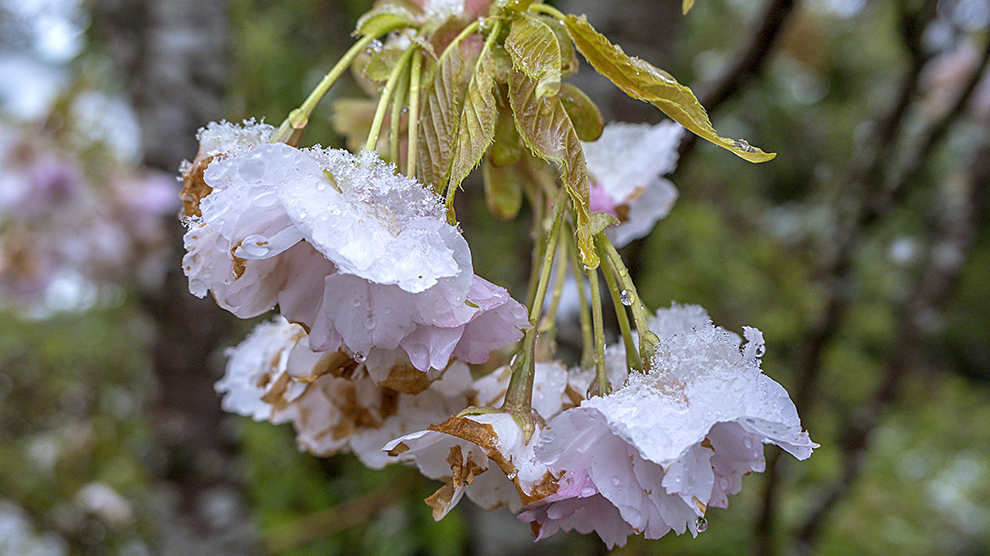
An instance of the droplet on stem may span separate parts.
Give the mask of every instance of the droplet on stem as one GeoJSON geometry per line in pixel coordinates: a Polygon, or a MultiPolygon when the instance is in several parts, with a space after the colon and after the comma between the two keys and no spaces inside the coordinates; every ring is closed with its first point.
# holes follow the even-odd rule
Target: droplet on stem
{"type": "Polygon", "coordinates": [[[628,307],[632,305],[634,300],[634,294],[628,290],[622,290],[620,293],[620,300],[623,305],[628,307]]]}

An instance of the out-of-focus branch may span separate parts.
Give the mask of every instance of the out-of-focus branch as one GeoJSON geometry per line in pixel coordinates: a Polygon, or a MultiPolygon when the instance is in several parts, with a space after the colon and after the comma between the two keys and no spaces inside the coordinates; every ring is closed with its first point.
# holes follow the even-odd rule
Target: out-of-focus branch
{"type": "MultiPolygon", "coordinates": [[[[709,86],[699,95],[699,99],[709,114],[714,113],[726,101],[741,92],[763,69],[789,16],[797,5],[797,0],[769,0],[760,23],[747,46],[736,57],[734,62],[718,80],[709,86]]],[[[693,149],[698,137],[690,133],[681,144],[679,150],[680,158],[684,159],[693,149]]]]}
{"type": "Polygon", "coordinates": [[[899,326],[884,365],[886,371],[878,388],[852,412],[847,417],[837,437],[842,451],[842,472],[839,478],[827,489],[799,528],[793,552],[797,554],[809,554],[820,535],[829,513],[861,474],[868,448],[870,434],[878,425],[886,409],[895,403],[899,389],[925,338],[924,324],[932,313],[943,307],[964,266],[967,254],[976,236],[976,218],[990,179],[990,143],[985,143],[976,155],[974,167],[969,176],[950,175],[942,186],[941,218],[932,234],[935,240],[930,249],[928,264],[913,293],[900,309],[899,326]]]}
{"type": "MultiPolygon", "coordinates": [[[[881,207],[872,201],[881,190],[899,138],[904,133],[907,111],[918,92],[920,74],[927,60],[921,47],[921,35],[928,22],[935,17],[936,0],[927,0],[917,12],[908,12],[904,3],[900,3],[902,39],[909,56],[909,66],[901,82],[897,96],[888,112],[875,125],[870,139],[852,164],[839,190],[852,200],[853,208],[826,245],[818,275],[826,293],[826,299],[820,316],[806,331],[800,343],[801,349],[794,400],[799,412],[805,415],[815,394],[821,369],[821,357],[825,347],[838,331],[848,305],[848,288],[853,248],[867,227],[892,208],[889,202],[881,207]]],[[[772,540],[776,511],[778,484],[781,478],[780,453],[775,451],[767,459],[763,503],[756,527],[755,552],[764,556],[775,553],[772,540]]]]}

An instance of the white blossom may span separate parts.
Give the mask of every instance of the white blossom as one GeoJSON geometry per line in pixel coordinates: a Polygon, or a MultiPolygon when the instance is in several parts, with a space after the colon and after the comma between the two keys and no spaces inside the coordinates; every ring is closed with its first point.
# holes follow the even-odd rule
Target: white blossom
{"type": "Polygon", "coordinates": [[[684,128],[674,122],[666,121],[653,126],[648,124],[608,123],[598,141],[583,144],[591,181],[591,210],[610,213],[621,221],[618,225],[606,230],[606,234],[615,246],[620,247],[649,233],[657,221],[668,215],[678,195],[673,184],[660,176],[673,172],[676,166],[678,147],[684,128]]]}
{"type": "Polygon", "coordinates": [[[807,459],[815,445],[801,428],[797,413],[784,388],[760,372],[758,357],[763,351],[763,336],[753,328],[744,329],[748,343],[742,347],[738,337],[712,325],[702,308],[677,306],[658,312],[650,327],[661,338],[649,374],[631,374],[625,385],[608,396],[591,398],[551,419],[535,452],[541,462],[562,475],[557,493],[529,506],[520,518],[533,523],[540,538],[562,529],[595,530],[609,546],[624,544],[627,532],[642,532],[648,538],[659,538],[669,531],[698,533],[697,521],[712,506],[726,507],[728,495],[739,491],[743,474],[764,469],[762,443],[775,443],[799,459],[807,459]],[[612,505],[629,528],[617,524],[614,511],[591,511],[586,505],[603,506],[602,498],[612,505]]]}
{"type": "Polygon", "coordinates": [[[265,144],[209,164],[202,177],[210,192],[198,202],[201,216],[188,216],[184,265],[192,293],[202,296],[211,291],[220,306],[245,319],[266,312],[278,304],[284,317],[309,329],[308,343],[314,351],[346,350],[363,362],[367,359],[373,378],[389,370],[380,366],[394,349],[402,349],[415,368],[425,372],[445,368],[453,356],[475,364],[486,361],[491,351],[519,339],[526,325],[525,310],[501,288],[473,275],[469,248],[458,229],[448,223],[441,199],[418,183],[399,174],[370,151],[356,156],[340,149],[298,149],[282,144],[265,144]]]}

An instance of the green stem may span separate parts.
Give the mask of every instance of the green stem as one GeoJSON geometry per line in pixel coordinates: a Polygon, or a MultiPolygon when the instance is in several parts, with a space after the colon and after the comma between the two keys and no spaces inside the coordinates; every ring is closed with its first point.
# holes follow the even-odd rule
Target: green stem
{"type": "Polygon", "coordinates": [[[556,9],[551,6],[545,4],[539,3],[535,3],[530,5],[528,9],[532,11],[549,15],[559,20],[563,21],[566,17],[563,13],[556,9]]]}
{"type": "Polygon", "coordinates": [[[558,196],[555,202],[553,221],[547,240],[539,280],[530,312],[529,319],[531,325],[535,328],[538,323],[548,286],[557,244],[559,239],[559,233],[564,213],[563,206],[567,203],[562,190],[562,194],[558,196]]]}
{"type": "MultiPolygon", "coordinates": [[[[398,167],[400,163],[399,138],[402,110],[408,88],[400,86],[394,95],[392,101],[392,110],[390,120],[389,144],[390,160],[398,167]]],[[[404,83],[407,81],[406,74],[409,69],[408,67],[403,70],[400,81],[404,83]]]]}
{"type": "MultiPolygon", "coordinates": [[[[276,131],[273,135],[270,142],[286,142],[295,135],[301,134],[318,103],[326,94],[359,54],[372,42],[378,39],[381,35],[366,35],[361,38],[346,52],[332,69],[324,77],[299,108],[293,110],[276,131]]],[[[405,25],[397,22],[393,28],[386,28],[382,29],[382,35],[394,29],[405,25]]]]}
{"type": "Polygon", "coordinates": [[[443,62],[452,51],[454,47],[458,46],[465,38],[476,31],[480,26],[481,20],[475,20],[457,35],[445,49],[437,61],[437,67],[442,66],[443,62]]]}
{"type": "Polygon", "coordinates": [[[644,372],[649,370],[651,360],[659,340],[655,334],[649,329],[648,323],[649,315],[638,294],[635,286],[618,252],[604,234],[600,234],[594,239],[598,249],[603,252],[609,263],[616,270],[619,280],[619,284],[625,291],[631,302],[631,309],[634,321],[639,337],[639,350],[644,372]]]}
{"type": "Polygon", "coordinates": [[[573,232],[568,225],[566,236],[568,240],[566,244],[573,274],[578,286],[579,306],[579,312],[582,334],[582,351],[581,366],[586,369],[594,364],[594,345],[592,321],[585,289],[583,266],[579,260],[573,232]]]}
{"type": "Polygon", "coordinates": [[[538,320],[542,311],[543,303],[549,281],[555,249],[563,216],[566,200],[563,193],[557,197],[554,209],[554,221],[547,239],[544,261],[536,291],[537,295],[532,303],[529,318],[531,326],[525,333],[522,351],[518,354],[507,389],[503,409],[528,414],[531,407],[535,368],[535,348],[538,320]]]}
{"type": "Polygon", "coordinates": [[[624,343],[626,352],[627,368],[631,369],[642,370],[642,361],[633,339],[626,307],[622,300],[622,295],[616,281],[618,271],[608,258],[604,250],[599,248],[599,256],[604,260],[608,261],[608,268],[601,268],[609,290],[624,343]]]}
{"type": "Polygon", "coordinates": [[[589,279],[592,299],[591,303],[594,329],[594,346],[595,380],[588,395],[607,395],[610,391],[610,386],[605,365],[605,345],[601,293],[598,278],[598,269],[589,269],[586,273],[589,279]]]}
{"type": "Polygon", "coordinates": [[[392,70],[382,92],[364,150],[374,151],[377,144],[381,129],[384,120],[385,112],[397,83],[404,70],[410,61],[412,54],[419,47],[415,45],[405,51],[392,70]]]}
{"type": "Polygon", "coordinates": [[[423,65],[422,52],[417,48],[413,58],[410,82],[409,121],[408,125],[407,138],[408,143],[406,175],[415,179],[416,173],[418,150],[418,117],[420,94],[422,66],[423,65]]]}

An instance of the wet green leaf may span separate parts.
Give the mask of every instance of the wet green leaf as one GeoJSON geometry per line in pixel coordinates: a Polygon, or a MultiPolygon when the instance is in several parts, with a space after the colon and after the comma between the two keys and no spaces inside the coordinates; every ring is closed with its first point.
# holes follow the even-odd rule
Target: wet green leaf
{"type": "Polygon", "coordinates": [[[561,51],[556,35],[548,25],[535,17],[527,16],[514,20],[509,34],[505,41],[505,48],[511,57],[514,69],[521,71],[529,78],[537,81],[536,93],[540,98],[557,94],[560,88],[561,76],[561,51]]]}
{"type": "Polygon", "coordinates": [[[579,67],[579,61],[573,43],[568,34],[563,22],[553,17],[540,15],[538,19],[549,26],[556,36],[561,55],[561,72],[564,77],[575,74],[579,67]]]}
{"type": "Polygon", "coordinates": [[[400,7],[392,5],[386,5],[368,12],[359,19],[353,35],[358,36],[370,36],[379,37],[390,31],[403,27],[410,26],[412,19],[411,14],[406,10],[400,7]]]}
{"type": "Polygon", "coordinates": [[[562,172],[561,178],[573,205],[578,246],[584,265],[590,268],[597,268],[599,260],[593,244],[590,228],[589,201],[589,181],[584,153],[579,139],[566,112],[557,96],[542,97],[537,94],[538,81],[529,77],[521,71],[513,70],[509,77],[509,97],[517,129],[529,149],[537,156],[560,167],[562,172]]]}
{"type": "Polygon", "coordinates": [[[578,88],[568,83],[562,83],[559,95],[560,100],[571,121],[580,140],[587,142],[595,141],[601,136],[604,125],[603,117],[594,102],[578,88]]]}
{"type": "Polygon", "coordinates": [[[456,130],[459,123],[464,74],[468,66],[465,62],[458,48],[454,48],[449,55],[442,59],[432,81],[423,98],[419,119],[419,141],[421,153],[417,166],[417,177],[421,182],[432,186],[435,191],[441,191],[446,185],[455,149],[456,130]]]}
{"type": "Polygon", "coordinates": [[[500,218],[508,220],[514,218],[518,213],[522,204],[523,190],[528,181],[527,175],[522,167],[523,161],[518,158],[515,164],[504,166],[497,166],[492,163],[491,156],[486,156],[482,163],[482,169],[487,205],[490,212],[500,218]]]}
{"type": "Polygon", "coordinates": [[[764,162],[772,159],[777,155],[763,151],[742,140],[734,140],[720,137],[714,129],[704,109],[689,88],[679,84],[672,76],[642,60],[626,55],[619,46],[614,45],[592,27],[585,18],[568,15],[565,20],[566,27],[577,48],[599,73],[605,76],[631,97],[651,103],[689,130],[701,137],[736,154],[749,162],[764,162]]]}
{"type": "Polygon", "coordinates": [[[463,101],[457,133],[456,153],[452,162],[449,187],[458,187],[463,180],[479,162],[491,144],[495,133],[495,124],[499,109],[496,103],[493,58],[491,45],[494,41],[488,40],[480,53],[463,101]]]}
{"type": "Polygon", "coordinates": [[[619,223],[619,219],[607,213],[601,212],[592,212],[590,215],[590,222],[589,226],[591,234],[594,236],[598,236],[608,228],[619,223]]]}

